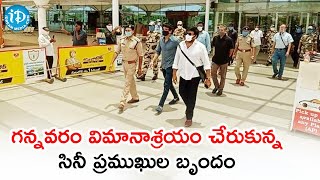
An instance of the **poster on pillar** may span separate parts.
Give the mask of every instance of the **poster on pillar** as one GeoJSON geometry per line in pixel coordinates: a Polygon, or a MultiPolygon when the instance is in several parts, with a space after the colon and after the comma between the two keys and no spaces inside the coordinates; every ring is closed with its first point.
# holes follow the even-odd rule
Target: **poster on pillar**
{"type": "Polygon", "coordinates": [[[27,50],[23,50],[23,54],[25,81],[28,83],[33,83],[33,82],[45,79],[47,76],[47,71],[46,60],[45,49],[31,49],[27,50]]]}
{"type": "Polygon", "coordinates": [[[108,45],[104,46],[97,46],[75,47],[61,47],[58,49],[59,65],[59,77],[64,78],[70,76],[82,75],[99,73],[104,72],[113,71],[115,70],[115,66],[110,67],[114,53],[114,45],[108,45]]]}

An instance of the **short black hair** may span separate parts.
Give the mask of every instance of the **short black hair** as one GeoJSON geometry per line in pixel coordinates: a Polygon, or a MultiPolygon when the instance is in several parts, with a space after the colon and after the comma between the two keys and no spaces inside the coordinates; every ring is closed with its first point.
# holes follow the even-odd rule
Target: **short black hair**
{"type": "Polygon", "coordinates": [[[134,32],[134,26],[133,25],[129,25],[125,27],[125,29],[127,28],[131,28],[134,32]]]}
{"type": "Polygon", "coordinates": [[[204,25],[204,22],[198,22],[197,25],[201,24],[204,25]]]}
{"type": "Polygon", "coordinates": [[[81,26],[82,28],[83,24],[81,21],[76,21],[76,23],[74,24],[81,26]]]}
{"type": "Polygon", "coordinates": [[[169,31],[173,31],[173,29],[174,29],[172,25],[168,23],[166,23],[161,26],[168,28],[169,28],[169,31]]]}
{"type": "Polygon", "coordinates": [[[187,32],[190,31],[194,32],[194,34],[197,38],[199,35],[199,31],[197,27],[191,27],[193,28],[189,28],[187,31],[187,32]]]}

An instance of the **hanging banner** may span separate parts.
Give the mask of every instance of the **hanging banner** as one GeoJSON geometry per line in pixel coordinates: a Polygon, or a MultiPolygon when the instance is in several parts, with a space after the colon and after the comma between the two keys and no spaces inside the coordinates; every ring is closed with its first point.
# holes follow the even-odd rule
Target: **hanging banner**
{"type": "Polygon", "coordinates": [[[116,70],[114,65],[112,69],[108,68],[112,62],[112,60],[114,53],[114,45],[108,45],[104,46],[97,46],[75,47],[62,47],[58,49],[59,62],[59,66],[60,72],[59,71],[60,78],[64,78],[68,76],[91,74],[112,71],[116,70]]]}
{"type": "Polygon", "coordinates": [[[24,83],[24,78],[23,55],[22,51],[0,51],[0,60],[1,58],[0,65],[0,87],[11,85],[24,83]]]}
{"type": "Polygon", "coordinates": [[[24,67],[25,81],[28,83],[33,83],[31,82],[42,80],[46,78],[47,76],[46,60],[45,49],[31,49],[29,50],[24,50],[23,53],[24,67]]]}
{"type": "Polygon", "coordinates": [[[298,77],[297,82],[295,99],[292,119],[291,130],[296,130],[315,135],[320,136],[320,70],[319,72],[320,67],[320,63],[316,63],[300,62],[299,74],[298,77]]]}

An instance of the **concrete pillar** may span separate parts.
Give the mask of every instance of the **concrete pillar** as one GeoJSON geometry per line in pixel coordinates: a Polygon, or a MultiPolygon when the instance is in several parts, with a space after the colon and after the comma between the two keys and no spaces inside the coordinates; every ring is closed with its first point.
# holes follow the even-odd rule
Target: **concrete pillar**
{"type": "Polygon", "coordinates": [[[306,29],[307,29],[310,23],[310,13],[307,13],[306,25],[306,29]]]}
{"type": "Polygon", "coordinates": [[[210,11],[210,0],[206,0],[206,4],[205,17],[205,31],[208,31],[209,29],[209,25],[210,11]]]}
{"type": "Polygon", "coordinates": [[[46,8],[48,8],[48,6],[49,0],[32,0],[35,2],[36,6],[38,9],[38,22],[39,36],[41,32],[41,30],[42,28],[47,26],[46,18],[47,20],[46,8]]]}
{"type": "Polygon", "coordinates": [[[119,26],[119,0],[112,0],[112,23],[113,27],[119,26]]]}
{"type": "Polygon", "coordinates": [[[278,31],[279,31],[278,24],[278,19],[279,15],[277,11],[276,16],[275,23],[275,27],[277,30],[278,31]]]}
{"type": "Polygon", "coordinates": [[[219,13],[217,10],[215,13],[215,20],[214,31],[217,32],[218,31],[217,27],[219,23],[219,13]]]}
{"type": "Polygon", "coordinates": [[[220,13],[222,14],[221,17],[222,15],[221,20],[221,24],[224,24],[224,12],[220,13]]]}
{"type": "Polygon", "coordinates": [[[238,26],[238,31],[240,34],[241,30],[241,24],[242,12],[239,12],[238,26]]]}

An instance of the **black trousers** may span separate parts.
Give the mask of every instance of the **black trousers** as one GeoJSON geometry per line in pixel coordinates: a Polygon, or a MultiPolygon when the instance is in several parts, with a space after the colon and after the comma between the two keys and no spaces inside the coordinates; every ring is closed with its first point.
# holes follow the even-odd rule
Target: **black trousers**
{"type": "Polygon", "coordinates": [[[298,52],[297,54],[298,47],[295,46],[294,51],[291,55],[294,62],[294,67],[298,67],[297,66],[299,62],[299,57],[300,59],[298,52]]]}
{"type": "Polygon", "coordinates": [[[47,78],[50,79],[52,78],[52,70],[51,70],[53,66],[53,62],[54,60],[53,56],[46,56],[47,64],[47,70],[48,68],[47,73],[47,78]]]}
{"type": "Polygon", "coordinates": [[[186,116],[187,120],[192,120],[195,106],[196,102],[197,93],[200,80],[200,77],[194,78],[190,80],[186,80],[181,77],[180,76],[179,87],[179,93],[183,100],[186,106],[186,116]]]}

